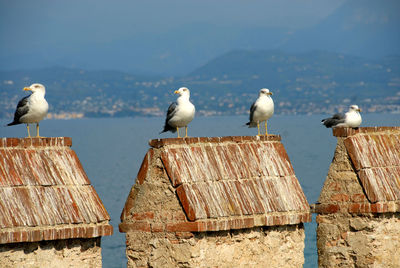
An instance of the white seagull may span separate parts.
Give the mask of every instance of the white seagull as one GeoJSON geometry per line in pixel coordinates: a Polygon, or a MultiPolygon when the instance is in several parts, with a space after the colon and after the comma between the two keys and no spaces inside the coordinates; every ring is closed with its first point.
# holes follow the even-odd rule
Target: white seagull
{"type": "Polygon", "coordinates": [[[164,129],[160,133],[160,134],[164,132],[170,131],[174,133],[174,132],[178,131],[178,138],[180,138],[179,132],[179,128],[185,127],[185,137],[187,137],[187,127],[189,123],[193,120],[195,113],[195,106],[191,103],[189,99],[190,97],[190,93],[189,89],[185,87],[182,87],[177,90],[173,92],[180,95],[175,102],[170,105],[168,109],[164,129]]]}
{"type": "Polygon", "coordinates": [[[245,124],[249,126],[249,128],[257,126],[258,130],[258,136],[260,136],[260,123],[264,121],[265,123],[265,133],[266,137],[268,135],[267,128],[267,120],[273,115],[274,111],[274,103],[271,97],[272,93],[268,89],[264,88],[260,90],[258,99],[253,103],[250,109],[250,121],[245,124]]]}
{"type": "Polygon", "coordinates": [[[29,124],[32,123],[36,123],[37,137],[40,137],[39,132],[39,122],[46,116],[48,109],[48,104],[44,97],[45,95],[45,87],[41,84],[36,83],[24,88],[25,91],[30,91],[33,93],[23,98],[18,102],[16,110],[14,116],[14,121],[10,123],[6,126],[10,126],[25,123],[27,127],[28,137],[30,137],[29,124]]]}
{"type": "Polygon", "coordinates": [[[362,122],[362,119],[360,113],[362,110],[356,105],[351,105],[348,112],[344,113],[346,114],[340,113],[334,114],[332,117],[328,118],[322,120],[322,122],[327,128],[348,127],[355,128],[359,127],[362,122]]]}

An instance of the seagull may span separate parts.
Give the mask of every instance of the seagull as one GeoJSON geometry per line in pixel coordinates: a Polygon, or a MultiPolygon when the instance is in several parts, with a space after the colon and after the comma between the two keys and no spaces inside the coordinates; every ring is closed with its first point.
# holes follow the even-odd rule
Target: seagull
{"type": "Polygon", "coordinates": [[[265,122],[265,136],[269,135],[267,131],[267,120],[273,115],[274,111],[274,103],[271,97],[272,93],[268,89],[264,88],[260,90],[258,99],[253,103],[250,109],[250,121],[245,124],[249,126],[249,128],[257,126],[258,130],[258,136],[260,136],[260,122],[265,122]]]}
{"type": "Polygon", "coordinates": [[[187,127],[189,123],[193,120],[195,113],[195,106],[191,103],[189,99],[190,97],[190,93],[189,89],[185,87],[182,87],[177,90],[173,92],[180,95],[175,102],[172,102],[168,109],[164,129],[160,133],[160,134],[164,132],[170,131],[174,133],[177,131],[178,133],[178,138],[180,138],[179,132],[179,128],[185,127],[185,137],[187,137],[187,127]]]}
{"type": "Polygon", "coordinates": [[[41,84],[35,83],[30,86],[23,89],[23,90],[33,92],[28,96],[26,96],[19,101],[15,112],[13,121],[6,126],[10,126],[25,123],[27,127],[28,137],[30,137],[29,124],[32,123],[36,123],[36,127],[37,135],[36,137],[40,137],[39,132],[39,122],[46,116],[48,109],[48,104],[44,97],[45,95],[45,87],[41,84]]]}
{"type": "Polygon", "coordinates": [[[340,113],[334,114],[331,118],[327,118],[322,120],[322,124],[324,124],[327,128],[348,127],[354,128],[358,128],[362,122],[362,119],[360,113],[362,110],[356,105],[351,105],[348,112],[344,113],[346,114],[340,113]]]}

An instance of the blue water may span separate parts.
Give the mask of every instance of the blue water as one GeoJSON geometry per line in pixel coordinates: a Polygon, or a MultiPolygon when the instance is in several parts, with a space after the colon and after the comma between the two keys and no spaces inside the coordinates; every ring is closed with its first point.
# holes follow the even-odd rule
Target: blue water
{"type": "MultiPolygon", "coordinates": [[[[103,202],[111,217],[111,223],[114,228],[114,236],[102,238],[103,267],[126,267],[125,246],[125,236],[117,231],[121,212],[144,156],[149,147],[148,139],[174,137],[176,135],[170,133],[159,135],[164,122],[164,118],[119,118],[116,119],[44,120],[41,124],[41,136],[65,136],[72,137],[73,146],[87,174],[103,202]]],[[[274,116],[269,122],[269,133],[274,134],[280,134],[297,176],[310,204],[316,202],[332,159],[336,143],[336,138],[332,136],[332,132],[321,125],[320,120],[325,116],[317,115],[311,116],[274,116]]],[[[249,129],[243,126],[248,119],[244,116],[227,116],[223,117],[197,117],[189,126],[189,136],[217,136],[250,135],[256,134],[257,129],[249,129]]],[[[313,222],[305,224],[306,233],[305,246],[305,268],[312,268],[317,267],[317,257],[315,227],[316,229],[315,216],[313,222]]],[[[400,126],[400,114],[363,114],[363,126],[400,126]]],[[[8,121],[2,119],[0,123],[0,137],[25,137],[26,129],[24,125],[9,127],[3,127],[8,121]]]]}

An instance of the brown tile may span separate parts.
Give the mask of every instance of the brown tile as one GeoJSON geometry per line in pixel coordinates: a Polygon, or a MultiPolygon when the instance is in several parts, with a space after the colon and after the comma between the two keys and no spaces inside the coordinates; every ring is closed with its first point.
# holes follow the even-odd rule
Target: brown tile
{"type": "Polygon", "coordinates": [[[332,200],[330,201],[339,202],[347,202],[351,199],[350,198],[347,194],[342,193],[338,193],[336,194],[332,194],[330,199],[332,200]]]}
{"type": "Polygon", "coordinates": [[[200,222],[183,222],[179,223],[172,223],[166,224],[165,230],[168,232],[194,232],[205,231],[207,230],[204,223],[200,222]]]}
{"type": "Polygon", "coordinates": [[[150,155],[149,152],[147,152],[143,160],[140,168],[137,175],[137,179],[136,179],[139,184],[143,184],[143,183],[146,178],[148,173],[149,161],[150,161],[149,156],[150,155]]]}
{"type": "Polygon", "coordinates": [[[184,138],[184,139],[186,143],[186,144],[191,145],[199,143],[199,139],[200,141],[199,137],[186,137],[188,138],[184,138]]]}
{"type": "Polygon", "coordinates": [[[20,143],[20,139],[16,138],[6,138],[6,147],[17,147],[20,143]]]}
{"type": "Polygon", "coordinates": [[[149,220],[154,219],[154,212],[148,211],[150,212],[143,212],[133,213],[132,218],[134,220],[149,220]]]}
{"type": "Polygon", "coordinates": [[[176,189],[176,192],[184,210],[187,217],[189,221],[193,221],[196,220],[196,212],[192,206],[191,207],[190,200],[191,198],[190,193],[189,186],[181,185],[176,189]]]}
{"type": "Polygon", "coordinates": [[[151,230],[150,223],[145,221],[135,221],[137,222],[127,223],[120,223],[119,226],[119,231],[122,232],[137,231],[150,232],[151,230]]]}
{"type": "Polygon", "coordinates": [[[173,186],[176,187],[182,184],[182,181],[180,177],[179,166],[180,168],[180,163],[174,159],[172,154],[169,152],[174,152],[174,150],[170,149],[172,150],[161,152],[161,159],[165,168],[167,174],[172,183],[173,186]]]}

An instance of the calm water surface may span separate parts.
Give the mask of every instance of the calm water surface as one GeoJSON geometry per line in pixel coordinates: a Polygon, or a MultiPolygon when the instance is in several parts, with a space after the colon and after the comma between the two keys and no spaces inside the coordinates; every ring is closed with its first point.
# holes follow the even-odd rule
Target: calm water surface
{"type": "MultiPolygon", "coordinates": [[[[41,124],[41,136],[65,136],[72,137],[73,144],[72,148],[77,154],[87,174],[103,202],[111,217],[111,223],[114,228],[114,236],[102,238],[103,267],[126,267],[125,246],[125,235],[118,232],[118,225],[120,221],[120,215],[143,158],[149,147],[148,143],[149,139],[175,137],[172,133],[159,135],[164,122],[164,118],[119,118],[115,119],[44,120],[41,124]]],[[[274,116],[269,122],[269,133],[274,134],[280,134],[297,176],[310,204],[316,202],[332,159],[336,143],[336,138],[332,136],[332,132],[321,125],[320,120],[326,116],[314,115],[312,116],[274,116]]],[[[253,135],[257,133],[257,129],[249,129],[242,126],[248,121],[246,116],[228,116],[224,117],[196,117],[189,127],[189,136],[216,136],[253,135]]],[[[312,268],[317,267],[316,237],[315,232],[316,224],[313,216],[313,222],[305,224],[306,231],[305,250],[305,268],[312,268]]],[[[400,114],[363,114],[363,126],[400,126],[400,114]]],[[[26,129],[24,125],[9,127],[3,127],[9,120],[1,120],[0,137],[26,137],[26,129]]],[[[30,129],[34,133],[34,126],[30,129]]]]}

